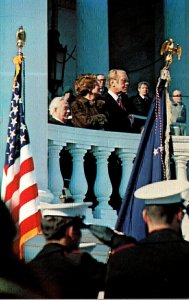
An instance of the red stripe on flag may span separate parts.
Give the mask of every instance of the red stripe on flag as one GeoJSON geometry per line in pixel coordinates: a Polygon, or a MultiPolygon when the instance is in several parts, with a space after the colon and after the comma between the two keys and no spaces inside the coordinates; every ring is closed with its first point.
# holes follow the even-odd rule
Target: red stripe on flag
{"type": "Polygon", "coordinates": [[[31,157],[27,159],[21,163],[20,168],[20,178],[25,174],[30,172],[34,170],[34,165],[32,157],[31,157]]]}
{"type": "Polygon", "coordinates": [[[20,230],[21,236],[26,234],[28,232],[35,228],[40,228],[41,218],[41,213],[42,212],[38,211],[36,213],[30,216],[21,222],[19,226],[20,226],[20,230]],[[39,224],[37,227],[36,224],[39,224]]]}
{"type": "Polygon", "coordinates": [[[8,166],[9,165],[5,165],[4,168],[5,173],[7,176],[8,166]]]}
{"type": "Polygon", "coordinates": [[[31,200],[37,198],[38,194],[38,191],[37,184],[34,184],[27,188],[23,191],[22,192],[20,195],[20,207],[27,203],[31,200]]]}
{"type": "Polygon", "coordinates": [[[19,183],[20,177],[19,173],[17,174],[16,174],[11,182],[7,185],[6,190],[4,202],[5,200],[5,202],[12,198],[13,193],[19,189],[19,183]]]}

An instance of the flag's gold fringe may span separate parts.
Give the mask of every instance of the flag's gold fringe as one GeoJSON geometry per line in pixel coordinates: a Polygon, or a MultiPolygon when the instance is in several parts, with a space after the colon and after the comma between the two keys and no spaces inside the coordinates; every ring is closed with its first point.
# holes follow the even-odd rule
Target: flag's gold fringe
{"type": "Polygon", "coordinates": [[[166,87],[165,91],[166,95],[165,94],[166,104],[167,120],[167,124],[165,134],[165,161],[166,177],[167,181],[169,179],[171,179],[170,162],[170,156],[169,152],[170,152],[169,146],[170,136],[170,130],[172,114],[171,102],[170,99],[169,94],[166,87]]]}
{"type": "Polygon", "coordinates": [[[20,71],[23,58],[23,55],[17,55],[19,56],[15,56],[13,60],[13,62],[16,66],[16,72],[14,78],[14,86],[16,85],[18,74],[19,76],[20,71]]]}
{"type": "Polygon", "coordinates": [[[25,242],[26,242],[33,237],[40,233],[41,233],[41,227],[39,226],[31,230],[25,234],[20,238],[19,249],[19,255],[20,259],[23,259],[23,247],[25,242]]]}

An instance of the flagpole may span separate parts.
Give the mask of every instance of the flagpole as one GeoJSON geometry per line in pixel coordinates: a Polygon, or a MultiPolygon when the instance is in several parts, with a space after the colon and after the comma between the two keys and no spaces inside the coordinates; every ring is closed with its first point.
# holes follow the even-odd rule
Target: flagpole
{"type": "Polygon", "coordinates": [[[20,26],[17,31],[16,34],[16,44],[18,48],[18,57],[21,59],[18,61],[21,61],[20,65],[22,64],[23,79],[22,84],[22,99],[24,111],[24,118],[25,116],[25,62],[22,50],[25,44],[26,38],[26,33],[23,27],[24,26],[20,26]]]}

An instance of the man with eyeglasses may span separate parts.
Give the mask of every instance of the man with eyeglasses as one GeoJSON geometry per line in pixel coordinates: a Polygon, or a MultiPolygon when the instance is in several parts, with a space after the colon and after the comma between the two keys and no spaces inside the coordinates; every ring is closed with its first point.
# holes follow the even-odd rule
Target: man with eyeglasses
{"type": "Polygon", "coordinates": [[[100,91],[99,91],[101,95],[104,95],[108,90],[106,86],[106,79],[104,74],[98,74],[96,75],[97,77],[97,81],[99,85],[100,89],[100,91]]]}
{"type": "Polygon", "coordinates": [[[186,127],[185,122],[186,124],[186,107],[184,103],[183,105],[182,99],[182,95],[180,90],[174,90],[172,94],[172,106],[171,104],[172,109],[171,114],[172,112],[172,116],[171,118],[172,122],[171,127],[171,131],[172,135],[185,135],[185,131],[186,127]]]}

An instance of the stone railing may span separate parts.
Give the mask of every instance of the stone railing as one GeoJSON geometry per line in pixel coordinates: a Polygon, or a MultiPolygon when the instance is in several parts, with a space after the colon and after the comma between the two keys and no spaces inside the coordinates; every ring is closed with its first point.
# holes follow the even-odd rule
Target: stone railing
{"type": "Polygon", "coordinates": [[[122,174],[119,187],[119,195],[121,199],[124,195],[132,167],[134,157],[135,157],[140,138],[140,134],[120,133],[109,132],[98,130],[94,130],[75,128],[64,126],[53,125],[49,124],[48,130],[49,150],[49,188],[55,196],[54,202],[60,201],[59,196],[62,190],[63,182],[59,169],[59,153],[64,146],[69,151],[72,157],[73,169],[69,187],[73,198],[75,202],[83,201],[87,192],[88,187],[84,169],[84,156],[89,150],[96,159],[96,177],[94,185],[94,191],[98,204],[93,211],[88,212],[88,220],[100,224],[105,224],[109,226],[114,227],[117,216],[117,212],[108,204],[113,189],[108,171],[108,159],[113,151],[120,160],[122,168],[122,174]]]}
{"type": "MultiPolygon", "coordinates": [[[[85,221],[90,223],[114,227],[117,219],[117,212],[110,206],[109,201],[113,188],[109,177],[108,168],[108,158],[113,151],[121,160],[122,170],[122,174],[119,187],[120,198],[124,196],[134,160],[140,140],[140,134],[119,133],[82,129],[48,124],[49,155],[48,159],[49,163],[49,172],[48,177],[49,181],[49,189],[52,193],[40,191],[40,201],[52,203],[60,203],[59,197],[62,191],[63,181],[60,171],[59,162],[59,154],[64,146],[69,151],[72,157],[73,165],[73,169],[70,184],[70,190],[75,202],[80,202],[84,200],[87,189],[87,183],[84,171],[84,156],[88,150],[96,157],[96,177],[94,185],[94,193],[98,201],[98,204],[93,211],[88,209],[85,221]]],[[[176,167],[176,177],[180,179],[188,179],[189,144],[189,136],[173,136],[174,156],[176,167]]],[[[27,262],[36,255],[45,243],[44,237],[40,234],[26,243],[25,252],[25,258],[27,262]]],[[[106,261],[108,253],[108,247],[98,243],[91,252],[99,261],[106,261]]],[[[189,219],[186,215],[183,227],[184,236],[189,240],[189,219]]],[[[91,237],[90,233],[83,231],[83,242],[94,242],[94,237],[91,237]]],[[[185,193],[185,197],[189,203],[189,194],[185,193]]]]}
{"type": "MultiPolygon", "coordinates": [[[[106,224],[107,226],[114,227],[117,217],[117,213],[109,204],[110,197],[113,189],[108,171],[108,159],[113,151],[121,161],[122,170],[122,174],[119,187],[119,195],[121,199],[125,192],[130,175],[134,159],[140,140],[140,134],[121,133],[109,132],[98,130],[93,130],[54,125],[49,124],[48,130],[49,150],[49,188],[55,197],[53,202],[60,202],[59,197],[61,193],[63,185],[63,180],[59,170],[59,152],[64,147],[69,151],[72,157],[73,169],[69,187],[73,198],[75,202],[84,201],[88,186],[84,170],[84,157],[87,151],[90,151],[96,159],[96,177],[94,185],[94,193],[98,202],[98,204],[93,211],[91,210],[88,211],[88,221],[100,224],[106,224]]],[[[189,137],[185,136],[173,136],[174,152],[176,167],[177,178],[187,178],[187,163],[189,159],[189,137]]]]}

